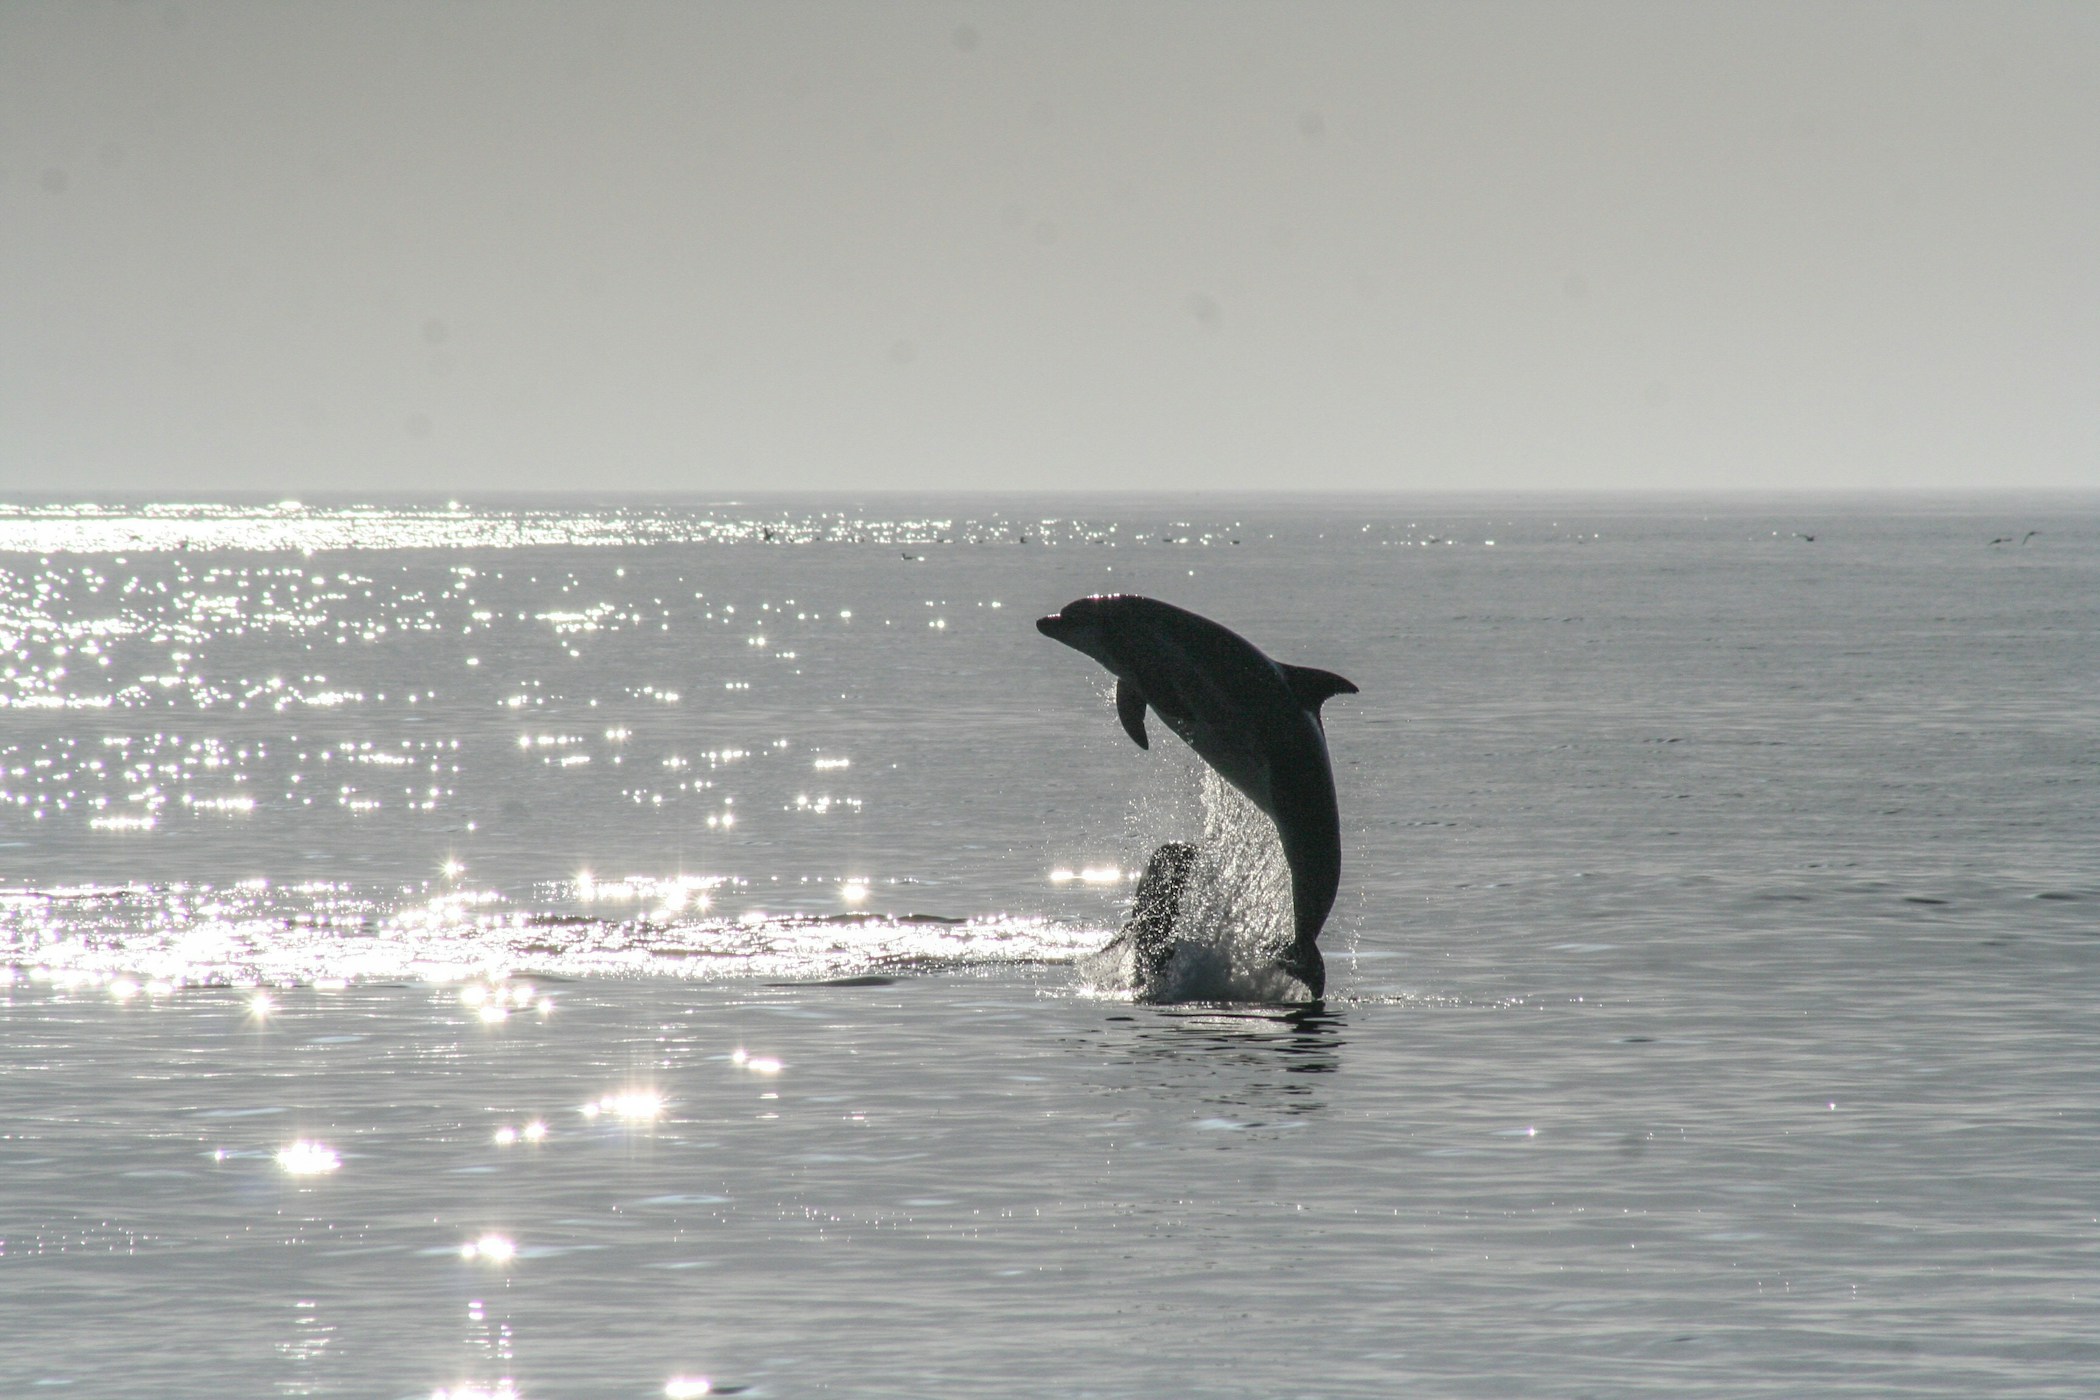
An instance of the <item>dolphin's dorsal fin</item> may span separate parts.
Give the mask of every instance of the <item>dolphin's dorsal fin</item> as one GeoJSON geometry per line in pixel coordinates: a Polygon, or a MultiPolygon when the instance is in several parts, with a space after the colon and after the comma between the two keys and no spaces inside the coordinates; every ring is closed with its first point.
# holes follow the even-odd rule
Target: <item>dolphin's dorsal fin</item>
{"type": "Polygon", "coordinates": [[[1288,685],[1300,704],[1317,716],[1324,701],[1336,694],[1355,694],[1359,688],[1343,677],[1325,670],[1278,663],[1288,685]]]}
{"type": "Polygon", "coordinates": [[[1118,677],[1116,689],[1116,701],[1118,717],[1124,729],[1141,749],[1150,749],[1144,721],[1147,700],[1141,689],[1129,679],[1118,677]]]}

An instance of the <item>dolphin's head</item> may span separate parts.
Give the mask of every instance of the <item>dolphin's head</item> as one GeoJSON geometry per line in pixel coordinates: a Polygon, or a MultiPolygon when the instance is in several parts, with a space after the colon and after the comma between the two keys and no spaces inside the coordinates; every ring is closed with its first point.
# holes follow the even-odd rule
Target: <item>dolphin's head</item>
{"type": "Polygon", "coordinates": [[[1067,603],[1059,612],[1037,619],[1036,626],[1042,634],[1082,652],[1114,670],[1116,666],[1110,656],[1109,639],[1120,604],[1128,600],[1118,595],[1094,595],[1067,603]]]}

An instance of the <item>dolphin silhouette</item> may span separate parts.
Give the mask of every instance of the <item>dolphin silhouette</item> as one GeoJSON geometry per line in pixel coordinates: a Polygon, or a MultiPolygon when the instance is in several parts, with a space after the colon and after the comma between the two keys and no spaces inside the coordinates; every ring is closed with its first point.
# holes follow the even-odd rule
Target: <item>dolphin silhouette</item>
{"type": "Polygon", "coordinates": [[[1040,632],[1097,660],[1116,676],[1116,711],[1125,730],[1141,748],[1150,748],[1144,721],[1147,705],[1221,776],[1269,816],[1276,826],[1291,876],[1295,940],[1277,955],[1277,965],[1319,997],[1324,993],[1324,963],[1315,942],[1334,901],[1340,873],[1339,821],[1334,783],[1320,715],[1321,703],[1337,693],[1357,693],[1357,686],[1332,672],[1277,663],[1236,633],[1200,615],[1151,598],[1132,595],[1097,595],[1075,601],[1035,623],[1040,632]]]}

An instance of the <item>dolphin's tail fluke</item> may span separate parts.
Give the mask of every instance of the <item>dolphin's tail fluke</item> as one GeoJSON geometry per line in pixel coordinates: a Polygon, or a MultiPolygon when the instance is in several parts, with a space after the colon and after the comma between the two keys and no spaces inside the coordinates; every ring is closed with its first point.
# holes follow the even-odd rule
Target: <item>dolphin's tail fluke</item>
{"type": "Polygon", "coordinates": [[[1288,945],[1276,955],[1275,964],[1279,969],[1304,984],[1314,999],[1323,998],[1325,981],[1324,960],[1315,942],[1299,941],[1288,945]]]}

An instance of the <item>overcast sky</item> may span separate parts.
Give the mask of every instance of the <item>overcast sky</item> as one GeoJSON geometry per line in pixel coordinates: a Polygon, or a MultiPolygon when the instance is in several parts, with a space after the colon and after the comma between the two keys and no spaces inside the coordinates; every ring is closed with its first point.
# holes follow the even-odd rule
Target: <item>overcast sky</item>
{"type": "Polygon", "coordinates": [[[5,3],[0,5],[0,492],[911,488],[1661,489],[2100,487],[2100,5],[2072,4],[1329,4],[423,3],[5,3]]]}

